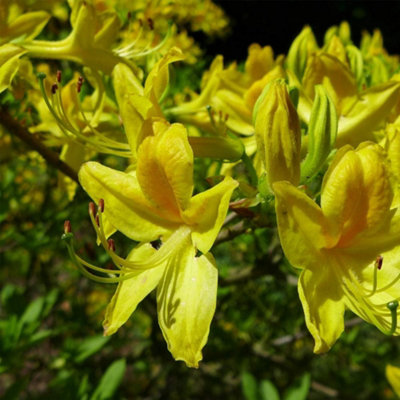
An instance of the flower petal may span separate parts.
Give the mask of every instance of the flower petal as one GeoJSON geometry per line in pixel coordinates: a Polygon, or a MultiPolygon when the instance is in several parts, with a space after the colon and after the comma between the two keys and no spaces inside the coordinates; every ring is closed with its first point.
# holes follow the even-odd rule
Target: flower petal
{"type": "Polygon", "coordinates": [[[195,248],[188,242],[177,256],[170,262],[158,287],[157,294],[159,324],[161,328],[169,350],[175,359],[184,361],[188,367],[197,367],[202,358],[202,349],[207,341],[210,325],[216,306],[217,284],[217,270],[214,259],[210,254],[204,255],[199,258],[195,257],[195,248]]]}
{"type": "Polygon", "coordinates": [[[396,395],[400,397],[400,368],[389,364],[386,367],[386,371],[385,371],[387,379],[392,387],[396,395]]]}
{"type": "MultiPolygon", "coordinates": [[[[115,293],[107,307],[103,324],[104,328],[104,335],[108,336],[114,333],[128,320],[130,316],[135,310],[138,304],[157,286],[163,274],[165,267],[165,263],[155,267],[143,271],[125,272],[128,274],[136,274],[131,278],[119,283],[115,293]]],[[[144,261],[152,256],[156,251],[150,244],[145,244],[135,248],[128,256],[128,261],[144,261]]]]}
{"type": "Polygon", "coordinates": [[[325,247],[330,247],[335,242],[335,238],[331,237],[328,233],[328,227],[327,222],[320,208],[304,193],[299,190],[288,182],[282,181],[273,183],[273,188],[275,195],[275,205],[280,239],[285,255],[293,266],[297,268],[306,268],[314,265],[314,261],[318,256],[319,250],[325,247]]]}
{"type": "Polygon", "coordinates": [[[230,177],[225,177],[224,181],[210,189],[195,196],[190,201],[188,209],[184,211],[183,218],[188,225],[192,225],[192,237],[195,247],[204,253],[208,252],[212,246],[218,234],[225,219],[229,205],[229,203],[233,190],[239,185],[236,181],[230,177]]]}
{"type": "Polygon", "coordinates": [[[184,126],[180,124],[173,124],[164,132],[155,136],[146,138],[140,147],[138,153],[137,177],[143,192],[147,199],[158,209],[163,209],[168,211],[172,220],[180,221],[180,211],[185,209],[192,195],[193,187],[193,154],[187,138],[187,132],[184,126]]]}
{"type": "Polygon", "coordinates": [[[92,198],[97,204],[100,198],[104,199],[105,203],[105,214],[111,225],[133,240],[142,241],[152,241],[167,233],[171,230],[176,229],[177,225],[168,220],[168,214],[163,210],[159,210],[153,209],[150,203],[145,199],[135,176],[109,168],[95,162],[88,162],[83,165],[79,172],[79,179],[81,184],[84,189],[92,198]]]}
{"type": "Polygon", "coordinates": [[[345,306],[343,293],[339,285],[335,284],[327,270],[335,266],[321,264],[318,269],[311,270],[307,269],[303,270],[300,277],[298,286],[299,296],[303,307],[307,328],[315,339],[314,353],[322,353],[328,351],[340,336],[344,329],[344,316],[345,306]]]}

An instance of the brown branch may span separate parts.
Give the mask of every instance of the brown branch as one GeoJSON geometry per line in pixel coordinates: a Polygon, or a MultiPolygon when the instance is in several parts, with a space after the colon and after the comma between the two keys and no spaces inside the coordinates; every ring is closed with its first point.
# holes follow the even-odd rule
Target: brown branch
{"type": "Polygon", "coordinates": [[[77,173],[70,166],[60,159],[58,155],[47,147],[32,134],[8,113],[4,108],[0,107],[0,123],[8,130],[11,135],[15,135],[29,146],[35,150],[51,165],[76,182],[79,183],[77,173]]]}
{"type": "Polygon", "coordinates": [[[224,228],[219,234],[214,244],[214,246],[230,240],[242,234],[247,233],[250,229],[249,227],[245,225],[245,221],[243,220],[236,224],[231,227],[224,228]]]}

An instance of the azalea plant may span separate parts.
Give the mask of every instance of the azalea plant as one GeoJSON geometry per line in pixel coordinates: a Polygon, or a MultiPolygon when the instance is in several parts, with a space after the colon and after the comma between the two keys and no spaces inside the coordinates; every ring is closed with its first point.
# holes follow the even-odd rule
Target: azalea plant
{"type": "MultiPolygon", "coordinates": [[[[36,250],[46,248],[47,258],[40,254],[36,265],[62,266],[60,275],[31,306],[12,311],[12,300],[25,294],[15,286],[5,286],[1,293],[4,309],[14,315],[0,324],[2,339],[1,372],[11,374],[19,364],[10,356],[63,333],[62,314],[52,329],[42,328],[39,317],[51,316],[58,297],[92,293],[81,302],[59,301],[59,308],[66,314],[81,306],[94,321],[85,346],[73,356],[68,349],[51,359],[51,369],[61,371],[72,360],[79,364],[108,344],[108,369],[96,386],[82,379],[70,398],[112,398],[130,366],[127,351],[111,351],[120,334],[125,335],[128,347],[130,331],[157,323],[172,359],[212,374],[212,364],[236,347],[203,356],[210,333],[219,328],[221,347],[224,335],[232,335],[247,344],[245,349],[277,362],[268,346],[280,346],[281,335],[290,333],[289,342],[296,341],[296,331],[304,324],[309,333],[300,334],[302,354],[317,360],[320,353],[335,352],[340,357],[341,341],[350,346],[361,325],[380,343],[398,346],[400,286],[400,58],[386,52],[380,32],[364,33],[360,45],[354,44],[347,21],[328,29],[321,44],[307,25],[291,43],[287,54],[275,56],[272,47],[249,43],[247,59],[227,64],[220,54],[207,66],[201,61],[206,57],[189,32],[200,31],[209,36],[228,34],[228,20],[222,9],[210,1],[152,1],[138,2],[87,0],[36,2],[20,0],[0,3],[0,95],[1,153],[8,171],[2,183],[6,193],[19,192],[20,203],[5,195],[4,229],[0,232],[6,243],[22,204],[30,208],[33,221],[23,232],[36,232],[41,223],[59,232],[58,238],[34,244],[36,250]],[[255,341],[238,320],[229,324],[230,314],[243,302],[261,311],[263,336],[255,341]],[[6,158],[15,141],[29,146],[12,161],[6,158]],[[243,281],[248,285],[248,293],[228,289],[243,281]],[[33,178],[44,173],[52,177],[43,184],[33,178]],[[283,307],[274,317],[276,303],[283,307]],[[104,339],[99,321],[103,319],[104,339]]],[[[270,376],[255,378],[246,364],[240,370],[243,394],[248,399],[279,399],[277,387],[292,387],[285,398],[319,398],[318,393],[340,393],[340,386],[331,381],[332,390],[314,381],[305,370],[298,386],[290,373],[284,385],[270,376]]],[[[158,341],[158,331],[148,327],[154,337],[134,338],[138,360],[158,341]]],[[[62,383],[73,388],[74,366],[53,378],[53,394],[62,392],[62,383]]],[[[386,376],[395,393],[399,395],[400,374],[395,366],[387,364],[386,376]]],[[[29,386],[17,378],[7,383],[6,395],[19,394],[29,386]]],[[[151,365],[147,373],[163,377],[151,365]]],[[[258,325],[249,318],[249,326],[258,325]]]]}

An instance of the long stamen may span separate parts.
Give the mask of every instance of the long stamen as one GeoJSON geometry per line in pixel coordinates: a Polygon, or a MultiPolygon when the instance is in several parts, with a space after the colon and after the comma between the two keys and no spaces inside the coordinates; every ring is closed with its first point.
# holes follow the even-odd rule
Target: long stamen
{"type": "Polygon", "coordinates": [[[395,332],[397,328],[397,309],[399,305],[399,302],[396,300],[388,303],[387,302],[387,307],[390,311],[391,312],[392,322],[390,331],[386,334],[390,335],[393,335],[395,332]]]}
{"type": "Polygon", "coordinates": [[[372,296],[376,293],[377,287],[378,274],[378,270],[381,270],[383,262],[383,258],[380,254],[376,259],[374,266],[373,286],[373,287],[371,291],[367,296],[367,297],[371,297],[372,296]]]}

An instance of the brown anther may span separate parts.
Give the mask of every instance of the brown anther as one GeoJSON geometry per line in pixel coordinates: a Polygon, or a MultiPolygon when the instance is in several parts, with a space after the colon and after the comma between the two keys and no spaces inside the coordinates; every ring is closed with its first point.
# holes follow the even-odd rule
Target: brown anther
{"type": "Polygon", "coordinates": [[[99,215],[97,213],[95,219],[95,220],[98,227],[100,227],[99,215]]]}
{"type": "Polygon", "coordinates": [[[154,22],[151,18],[147,18],[147,22],[151,31],[152,30],[154,29],[154,22]]]}
{"type": "Polygon", "coordinates": [[[77,92],[80,93],[81,91],[82,86],[84,81],[84,78],[81,76],[79,76],[77,84],[77,92]]]}
{"type": "Polygon", "coordinates": [[[115,252],[116,247],[115,246],[115,241],[112,239],[108,239],[107,244],[108,242],[108,250],[114,252],[115,252]]]}
{"type": "Polygon", "coordinates": [[[142,27],[143,25],[143,21],[140,17],[138,20],[140,26],[142,27]]]}
{"type": "Polygon", "coordinates": [[[89,205],[89,214],[94,216],[95,214],[96,216],[96,208],[94,203],[92,202],[90,202],[89,205]]]}
{"type": "Polygon", "coordinates": [[[57,70],[57,76],[56,74],[57,80],[58,84],[59,83],[61,82],[62,74],[61,70],[57,70]]]}
{"type": "Polygon", "coordinates": [[[71,224],[69,220],[66,220],[64,223],[64,232],[65,234],[70,233],[71,233],[72,229],[71,228],[71,224]]]}
{"type": "Polygon", "coordinates": [[[54,95],[56,92],[58,88],[58,87],[57,83],[53,83],[55,84],[52,84],[51,89],[52,94],[54,95]]]}
{"type": "Polygon", "coordinates": [[[223,116],[222,111],[223,110],[219,110],[218,114],[219,116],[220,121],[222,118],[222,114],[223,116]]]}
{"type": "Polygon", "coordinates": [[[375,266],[379,271],[382,267],[383,263],[383,258],[380,254],[379,257],[378,255],[375,262],[375,266]]]}
{"type": "Polygon", "coordinates": [[[132,15],[130,10],[127,14],[127,19],[130,20],[132,15]]]}
{"type": "Polygon", "coordinates": [[[225,114],[225,119],[224,117],[226,123],[227,120],[228,121],[229,118],[229,114],[225,114]]]}
{"type": "Polygon", "coordinates": [[[105,212],[104,211],[104,199],[100,199],[98,204],[98,208],[101,213],[105,212]]]}

